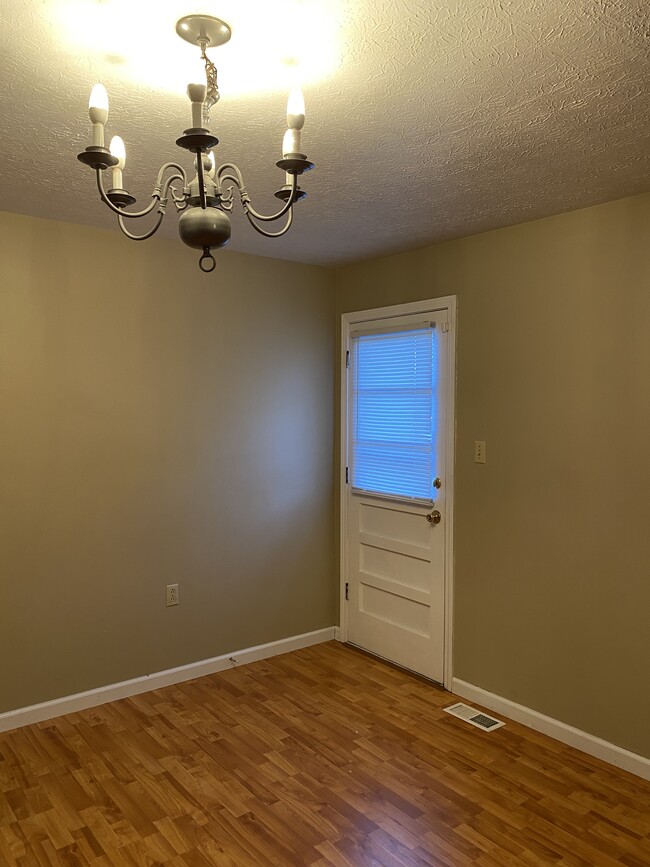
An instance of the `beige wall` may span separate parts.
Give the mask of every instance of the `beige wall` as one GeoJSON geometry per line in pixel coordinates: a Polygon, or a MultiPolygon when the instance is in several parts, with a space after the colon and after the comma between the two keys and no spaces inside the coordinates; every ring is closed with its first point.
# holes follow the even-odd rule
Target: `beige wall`
{"type": "Polygon", "coordinates": [[[171,240],[134,244],[115,233],[0,213],[0,697],[0,712],[329,625],[335,623],[332,527],[332,409],[333,305],[329,273],[323,269],[230,253],[220,254],[214,275],[199,273],[196,253],[171,240]],[[180,583],[180,606],[165,608],[165,584],[180,583]]]}
{"type": "Polygon", "coordinates": [[[341,269],[337,274],[338,313],[456,293],[459,300],[457,390],[455,676],[650,757],[650,461],[650,194],[341,269]],[[473,440],[486,440],[487,465],[473,464],[473,440]]]}

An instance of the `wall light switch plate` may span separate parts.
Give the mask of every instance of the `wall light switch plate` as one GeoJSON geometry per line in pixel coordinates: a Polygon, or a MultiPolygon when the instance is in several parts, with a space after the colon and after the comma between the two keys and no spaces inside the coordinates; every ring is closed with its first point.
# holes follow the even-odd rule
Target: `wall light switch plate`
{"type": "Polygon", "coordinates": [[[166,586],[166,606],[168,607],[178,605],[179,601],[179,584],[170,584],[166,586]]]}
{"type": "Polygon", "coordinates": [[[474,441],[474,463],[485,464],[486,462],[486,445],[485,441],[474,441]]]}

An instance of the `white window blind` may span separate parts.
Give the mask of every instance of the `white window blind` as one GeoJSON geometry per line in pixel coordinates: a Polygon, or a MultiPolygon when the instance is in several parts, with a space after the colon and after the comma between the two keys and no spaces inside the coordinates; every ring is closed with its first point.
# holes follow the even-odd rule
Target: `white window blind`
{"type": "Polygon", "coordinates": [[[351,486],[357,490],[413,499],[432,500],[432,484],[435,472],[435,384],[437,380],[437,341],[435,328],[428,323],[414,328],[352,335],[350,363],[351,380],[350,385],[350,452],[351,486]]]}

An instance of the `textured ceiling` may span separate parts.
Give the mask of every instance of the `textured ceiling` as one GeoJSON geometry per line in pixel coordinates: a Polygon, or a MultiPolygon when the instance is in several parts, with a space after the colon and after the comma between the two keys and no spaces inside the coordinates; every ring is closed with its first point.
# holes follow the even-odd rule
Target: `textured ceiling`
{"type": "MultiPolygon", "coordinates": [[[[97,198],[92,173],[75,159],[89,142],[88,93],[95,80],[103,80],[112,100],[106,136],[119,132],[128,146],[125,186],[142,201],[148,197],[160,162],[183,157],[172,142],[189,123],[188,102],[183,96],[189,47],[173,34],[176,19],[193,10],[221,16],[233,24],[233,42],[211,53],[220,69],[222,98],[213,116],[220,160],[238,162],[257,210],[276,207],[272,193],[283,179],[275,164],[283,135],[286,92],[283,61],[298,60],[308,108],[303,145],[318,169],[303,178],[310,197],[296,208],[296,222],[287,237],[273,241],[258,236],[237,212],[231,246],[239,251],[332,265],[408,249],[650,189],[650,5],[647,0],[354,0],[207,0],[202,4],[167,0],[2,0],[0,19],[0,209],[101,226],[115,225],[97,198]]],[[[176,237],[176,217],[170,212],[161,234],[176,237]]]]}

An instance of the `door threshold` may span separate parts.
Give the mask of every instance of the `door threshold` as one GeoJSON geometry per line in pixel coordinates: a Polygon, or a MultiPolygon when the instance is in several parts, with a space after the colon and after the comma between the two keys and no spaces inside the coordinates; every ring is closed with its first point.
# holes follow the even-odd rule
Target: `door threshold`
{"type": "Polygon", "coordinates": [[[410,675],[420,680],[429,685],[434,686],[446,692],[447,692],[443,684],[397,663],[367,649],[348,641],[342,643],[347,647],[382,662],[388,666],[410,675]]]}

